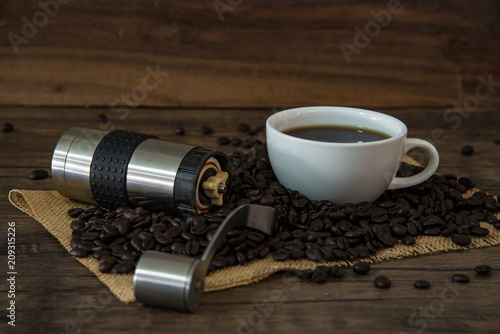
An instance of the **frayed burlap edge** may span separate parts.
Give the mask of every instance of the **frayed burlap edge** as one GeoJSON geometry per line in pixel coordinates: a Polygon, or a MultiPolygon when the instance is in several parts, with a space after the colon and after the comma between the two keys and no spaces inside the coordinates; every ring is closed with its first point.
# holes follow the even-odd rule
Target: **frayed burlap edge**
{"type": "MultiPolygon", "coordinates": [[[[75,207],[86,207],[85,203],[70,200],[62,196],[56,191],[45,191],[23,190],[14,189],[9,192],[9,200],[13,205],[39,222],[55,237],[56,237],[67,251],[71,250],[70,244],[72,231],[70,227],[71,219],[67,214],[68,209],[75,207]]],[[[281,262],[274,261],[270,255],[264,259],[253,261],[243,266],[235,266],[214,271],[206,278],[205,287],[205,292],[222,290],[243,285],[255,283],[279,271],[288,270],[314,269],[319,264],[306,260],[289,260],[281,262]]],[[[454,244],[449,238],[424,236],[417,237],[415,245],[409,246],[399,243],[392,248],[384,249],[363,260],[373,263],[391,259],[399,259],[411,256],[433,254],[444,252],[488,247],[500,244],[500,231],[485,223],[480,224],[491,232],[484,238],[473,238],[471,244],[465,247],[454,244]]],[[[99,261],[91,257],[76,259],[96,275],[98,279],[104,283],[119,300],[129,303],[136,301],[133,290],[133,275],[105,274],[98,271],[99,261]]],[[[331,266],[337,264],[343,266],[349,266],[355,263],[350,261],[320,262],[320,264],[331,266]]],[[[467,197],[479,189],[472,189],[463,197],[467,197]]],[[[499,219],[500,214],[496,214],[499,219]]]]}

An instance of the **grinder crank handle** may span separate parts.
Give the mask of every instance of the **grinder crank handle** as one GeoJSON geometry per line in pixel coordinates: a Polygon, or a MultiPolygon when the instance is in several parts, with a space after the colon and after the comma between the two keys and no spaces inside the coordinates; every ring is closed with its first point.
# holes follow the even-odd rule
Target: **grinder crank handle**
{"type": "Polygon", "coordinates": [[[206,273],[213,256],[223,242],[225,236],[230,230],[242,226],[250,227],[272,236],[279,228],[279,221],[277,212],[274,208],[256,205],[242,205],[229,214],[220,225],[206,249],[201,259],[155,251],[145,252],[140,258],[136,268],[133,280],[134,286],[134,292],[137,300],[145,304],[184,311],[193,312],[197,309],[201,301],[206,273]]]}

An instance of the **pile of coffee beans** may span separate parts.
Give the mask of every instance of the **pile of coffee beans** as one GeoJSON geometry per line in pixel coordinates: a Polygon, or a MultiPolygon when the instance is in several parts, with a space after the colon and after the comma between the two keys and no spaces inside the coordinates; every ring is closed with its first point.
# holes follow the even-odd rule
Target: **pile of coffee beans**
{"type": "MultiPolygon", "coordinates": [[[[73,223],[72,254],[81,257],[91,255],[100,261],[100,270],[104,272],[128,273],[132,271],[141,253],[146,250],[154,250],[196,257],[201,255],[224,218],[236,207],[246,204],[258,204],[275,208],[283,218],[281,232],[270,238],[259,232],[241,229],[231,231],[211,262],[210,270],[241,264],[270,255],[277,261],[306,259],[316,262],[342,260],[357,260],[369,257],[381,249],[391,247],[400,242],[409,245],[415,244],[415,238],[421,235],[447,237],[460,246],[467,246],[474,237],[486,237],[490,231],[480,226],[479,222],[485,221],[500,230],[500,222],[495,215],[500,209],[500,205],[494,197],[481,191],[476,192],[470,197],[464,199],[464,194],[476,185],[470,179],[449,174],[433,176],[421,184],[409,188],[385,192],[378,200],[372,203],[348,204],[340,206],[326,200],[320,201],[309,200],[297,191],[287,189],[278,182],[269,161],[265,144],[253,136],[238,142],[238,148],[230,157],[232,173],[232,187],[225,204],[200,215],[183,218],[162,212],[151,212],[142,208],[120,207],[113,211],[107,211],[92,205],[84,209],[73,209],[67,214],[76,219],[73,223]]],[[[339,268],[322,268],[322,273],[310,272],[314,281],[321,281],[325,275],[335,277],[339,275],[339,268]]],[[[409,176],[419,172],[422,168],[402,163],[398,176],[409,176]]],[[[249,131],[250,126],[240,125],[242,132],[249,131]]]]}

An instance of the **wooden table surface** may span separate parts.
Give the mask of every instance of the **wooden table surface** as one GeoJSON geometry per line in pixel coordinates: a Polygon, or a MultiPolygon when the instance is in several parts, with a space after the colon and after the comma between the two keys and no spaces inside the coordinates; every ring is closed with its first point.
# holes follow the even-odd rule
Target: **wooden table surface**
{"type": "MultiPolygon", "coordinates": [[[[306,332],[377,333],[500,333],[500,246],[389,261],[374,265],[368,276],[355,276],[349,269],[343,280],[321,284],[301,282],[291,274],[279,273],[257,284],[206,294],[198,311],[190,314],[146,307],[138,303],[125,304],[116,299],[95,276],[71,257],[63,248],[40,224],[12,206],[7,199],[8,190],[16,189],[54,190],[51,178],[32,182],[26,176],[34,169],[50,169],[51,155],[59,136],[67,129],[74,126],[98,127],[97,114],[108,114],[114,128],[152,133],[163,139],[218,148],[231,154],[233,147],[219,147],[214,143],[219,136],[238,136],[236,123],[245,122],[255,126],[262,125],[273,111],[269,109],[135,109],[124,119],[104,108],[24,108],[2,107],[0,111],[0,120],[14,124],[14,132],[0,134],[0,211],[1,233],[0,249],[3,272],[0,287],[2,317],[0,333],[29,333],[192,333],[196,332],[241,333],[302,333],[306,332]],[[7,222],[16,222],[16,328],[7,325],[6,313],[8,288],[6,284],[7,222]],[[380,274],[388,276],[394,284],[390,289],[382,290],[373,288],[373,279],[380,274]],[[450,283],[452,273],[467,273],[472,281],[459,287],[450,283]],[[489,277],[480,277],[474,273],[473,267],[479,264],[488,264],[495,268],[489,277]],[[412,286],[415,279],[427,279],[433,284],[429,290],[417,290],[412,286]],[[202,135],[199,130],[202,125],[211,125],[216,131],[210,135],[202,135]],[[186,127],[186,135],[181,137],[174,135],[176,126],[186,127]],[[276,292],[281,298],[273,303],[276,292]]],[[[447,118],[447,108],[391,108],[378,110],[398,117],[409,126],[409,136],[427,139],[435,144],[441,155],[439,173],[451,173],[472,178],[479,188],[496,195],[500,194],[500,146],[493,141],[500,138],[500,114],[498,109],[477,109],[469,117],[447,118]],[[466,144],[474,146],[474,155],[468,156],[461,155],[461,148],[466,144]]]]}

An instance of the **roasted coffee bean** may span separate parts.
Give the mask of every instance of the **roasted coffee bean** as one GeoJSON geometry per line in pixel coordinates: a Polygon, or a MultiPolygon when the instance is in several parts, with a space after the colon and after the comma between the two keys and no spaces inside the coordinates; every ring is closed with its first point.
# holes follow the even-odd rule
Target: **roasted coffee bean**
{"type": "Polygon", "coordinates": [[[97,122],[100,123],[107,123],[109,119],[108,118],[105,114],[99,114],[96,118],[97,122]]]}
{"type": "Polygon", "coordinates": [[[117,261],[114,257],[110,256],[104,256],[100,259],[99,266],[99,270],[104,273],[110,273],[113,267],[117,262],[117,261]]]}
{"type": "Polygon", "coordinates": [[[106,250],[101,250],[103,249],[95,251],[94,251],[92,255],[95,259],[99,260],[103,257],[106,256],[110,256],[110,253],[106,250]]]}
{"type": "Polygon", "coordinates": [[[251,126],[245,123],[239,123],[238,125],[238,129],[240,132],[244,132],[244,133],[249,131],[251,128],[251,126]]]}
{"type": "Polygon", "coordinates": [[[328,277],[328,269],[324,270],[326,269],[319,268],[322,266],[318,266],[313,272],[311,275],[312,282],[313,281],[317,283],[322,283],[326,281],[328,277]]]}
{"type": "Polygon", "coordinates": [[[470,232],[471,235],[478,237],[484,237],[488,235],[489,234],[489,230],[485,228],[481,227],[472,227],[469,232],[470,232]]]}
{"type": "Polygon", "coordinates": [[[406,235],[407,231],[407,229],[403,226],[399,224],[395,223],[397,224],[393,224],[393,225],[391,228],[392,235],[397,238],[401,238],[406,235]]]}
{"type": "Polygon", "coordinates": [[[478,265],[474,267],[475,272],[480,275],[482,276],[486,276],[487,275],[492,271],[492,267],[491,267],[488,265],[478,265]]]}
{"type": "Polygon", "coordinates": [[[166,230],[166,234],[168,234],[171,238],[175,238],[179,236],[182,232],[182,229],[180,227],[174,226],[172,227],[171,227],[166,230]]]}
{"type": "Polygon", "coordinates": [[[341,267],[337,265],[335,265],[330,268],[330,272],[331,276],[335,277],[336,278],[340,278],[344,277],[345,273],[344,269],[341,267]]]}
{"type": "Polygon", "coordinates": [[[180,136],[184,135],[186,131],[185,130],[183,127],[177,127],[175,130],[175,134],[179,136],[180,136]]]}
{"type": "Polygon", "coordinates": [[[226,145],[228,145],[230,143],[230,139],[227,137],[220,137],[216,140],[216,144],[221,146],[226,145]]]}
{"type": "Polygon", "coordinates": [[[73,218],[76,218],[81,215],[84,211],[84,209],[80,208],[71,208],[73,209],[69,209],[67,212],[68,215],[73,218]]]}
{"type": "Polygon", "coordinates": [[[238,251],[236,253],[237,262],[241,265],[242,265],[246,262],[246,258],[244,254],[242,252],[238,251]]]}
{"type": "Polygon", "coordinates": [[[424,233],[422,234],[429,236],[437,236],[441,234],[441,231],[439,227],[432,227],[424,229],[424,233]]]}
{"type": "Polygon", "coordinates": [[[414,284],[415,288],[422,289],[427,289],[429,288],[431,284],[426,280],[418,280],[414,282],[414,284]]]}
{"type": "Polygon", "coordinates": [[[458,183],[461,185],[462,185],[468,189],[475,187],[475,183],[470,179],[466,177],[462,177],[458,179],[458,183]]]}
{"type": "Polygon", "coordinates": [[[6,133],[11,132],[12,132],[14,128],[12,124],[10,123],[4,123],[2,126],[2,131],[6,133]]]}
{"type": "Polygon", "coordinates": [[[471,239],[469,236],[460,234],[454,234],[451,236],[451,240],[455,243],[461,246],[466,246],[471,243],[471,239]]]}
{"type": "Polygon", "coordinates": [[[306,255],[304,251],[300,249],[296,248],[293,248],[289,250],[288,254],[290,259],[297,260],[306,258],[306,255]]]}
{"type": "Polygon", "coordinates": [[[259,204],[261,205],[268,206],[272,206],[275,202],[275,201],[274,197],[266,195],[263,195],[259,200],[259,204]]]}
{"type": "Polygon", "coordinates": [[[79,220],[74,220],[70,225],[71,229],[76,230],[80,230],[84,229],[86,225],[83,221],[79,220]]]}
{"type": "Polygon", "coordinates": [[[287,251],[283,249],[276,250],[278,251],[273,252],[272,256],[274,260],[279,261],[284,261],[288,259],[289,257],[289,255],[287,251]]]}
{"type": "Polygon", "coordinates": [[[374,285],[375,287],[383,289],[390,288],[391,284],[391,281],[385,276],[377,276],[374,281],[374,285]]]}
{"type": "Polygon", "coordinates": [[[88,251],[84,249],[80,248],[73,248],[70,252],[71,255],[77,257],[86,257],[88,255],[88,251]]]}
{"type": "Polygon", "coordinates": [[[318,262],[322,261],[324,257],[323,256],[321,252],[317,249],[306,249],[305,252],[305,254],[307,258],[308,259],[315,262],[318,262]]]}
{"type": "Polygon", "coordinates": [[[238,137],[233,137],[230,142],[232,144],[230,145],[236,146],[240,146],[242,143],[242,139],[238,137]]]}
{"type": "Polygon", "coordinates": [[[213,128],[212,128],[208,126],[202,126],[201,128],[201,132],[206,135],[213,133],[213,128]]]}
{"type": "Polygon", "coordinates": [[[340,237],[336,239],[337,247],[342,250],[346,250],[349,246],[350,244],[348,239],[344,237],[340,237]]]}
{"type": "Polygon", "coordinates": [[[385,245],[389,247],[393,247],[397,242],[397,240],[387,233],[382,232],[378,232],[380,233],[377,233],[377,239],[383,243],[385,245]]]}
{"type": "Polygon", "coordinates": [[[366,275],[370,271],[371,267],[369,263],[367,262],[357,262],[353,267],[353,271],[358,274],[362,275],[366,275]]]}
{"type": "Polygon", "coordinates": [[[454,274],[453,276],[452,274],[452,279],[454,282],[461,283],[468,283],[470,279],[469,278],[467,275],[463,274],[454,274]]]}
{"type": "Polygon", "coordinates": [[[473,146],[469,145],[466,145],[462,147],[461,151],[463,155],[473,155],[471,154],[475,151],[474,150],[473,146]]]}
{"type": "Polygon", "coordinates": [[[381,211],[383,212],[377,212],[372,214],[371,216],[371,220],[375,223],[380,224],[385,222],[388,220],[388,216],[385,212],[381,211]]]}
{"type": "Polygon", "coordinates": [[[122,261],[114,265],[111,270],[112,273],[124,274],[132,272],[134,270],[135,266],[134,262],[129,260],[124,260],[126,261],[122,261]]]}
{"type": "Polygon", "coordinates": [[[316,271],[312,269],[307,269],[305,270],[297,271],[296,274],[299,279],[304,280],[310,280],[312,276],[312,274],[316,271]]]}
{"type": "Polygon", "coordinates": [[[261,249],[257,251],[257,256],[258,254],[259,258],[264,258],[268,255],[270,251],[269,247],[262,247],[261,249]]]}
{"type": "Polygon", "coordinates": [[[407,235],[403,236],[401,240],[402,240],[402,242],[406,245],[412,245],[416,243],[415,238],[410,235],[407,235]]]}

